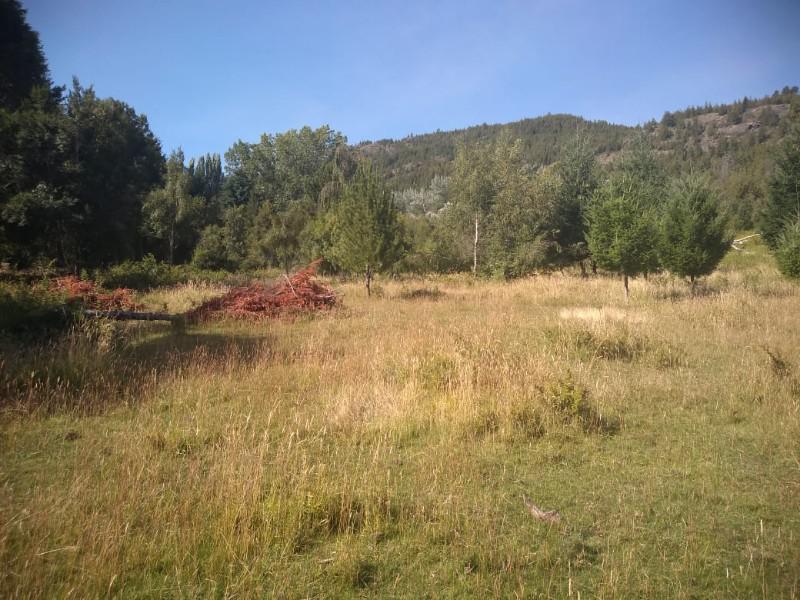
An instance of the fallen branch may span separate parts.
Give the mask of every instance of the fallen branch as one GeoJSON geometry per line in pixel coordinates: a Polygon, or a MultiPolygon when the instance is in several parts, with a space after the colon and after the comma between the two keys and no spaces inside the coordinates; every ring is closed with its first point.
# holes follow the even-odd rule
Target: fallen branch
{"type": "Polygon", "coordinates": [[[522,498],[525,506],[533,517],[544,522],[557,523],[561,520],[561,514],[556,510],[546,511],[536,506],[527,495],[523,494],[522,498]]]}
{"type": "Polygon", "coordinates": [[[735,243],[740,243],[747,240],[752,238],[755,237],[761,236],[761,234],[760,233],[756,233],[744,237],[739,239],[735,239],[732,243],[737,244],[735,243]]]}
{"type": "Polygon", "coordinates": [[[738,239],[734,239],[731,244],[733,248],[737,250],[742,250],[737,245],[742,243],[752,238],[761,236],[761,234],[759,233],[755,233],[738,239]]]}

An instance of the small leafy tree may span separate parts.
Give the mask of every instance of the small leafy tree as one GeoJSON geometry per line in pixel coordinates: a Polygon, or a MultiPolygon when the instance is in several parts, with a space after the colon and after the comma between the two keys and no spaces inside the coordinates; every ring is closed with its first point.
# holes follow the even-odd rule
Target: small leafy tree
{"type": "Polygon", "coordinates": [[[661,264],[672,273],[689,279],[693,289],[697,278],[712,272],[729,249],[731,240],[727,233],[724,221],[719,215],[716,197],[706,181],[696,177],[685,177],[674,182],[668,198],[663,217],[660,224],[659,253],[661,264]]]}
{"type": "Polygon", "coordinates": [[[381,177],[369,162],[364,162],[358,168],[352,181],[345,187],[342,198],[338,205],[333,235],[332,258],[337,265],[347,271],[364,273],[367,293],[371,295],[371,284],[374,272],[389,268],[402,256],[404,249],[402,230],[393,202],[392,195],[381,177]]]}
{"type": "Polygon", "coordinates": [[[494,273],[507,278],[526,275],[538,268],[546,267],[560,261],[561,247],[554,238],[558,232],[554,227],[559,211],[562,185],[560,177],[552,167],[542,169],[532,176],[521,165],[517,165],[512,172],[503,178],[497,196],[490,233],[490,258],[494,273]]]}
{"type": "Polygon", "coordinates": [[[643,204],[642,200],[629,190],[626,194],[625,186],[612,180],[600,188],[588,212],[588,231],[587,236],[588,246],[594,260],[600,268],[622,274],[626,301],[629,297],[629,278],[652,270],[654,265],[655,243],[657,232],[651,210],[643,204]]]}
{"type": "Polygon", "coordinates": [[[184,246],[192,247],[198,234],[198,224],[202,220],[203,200],[190,195],[190,177],[184,166],[184,155],[181,149],[173,152],[167,162],[167,176],[165,186],[151,192],[146,198],[142,207],[145,232],[153,238],[166,242],[168,263],[174,265],[176,249],[184,246]]]}
{"type": "Polygon", "coordinates": [[[232,266],[228,256],[228,246],[224,227],[217,225],[209,225],[203,231],[194,250],[192,262],[195,266],[205,269],[230,269],[232,266]]]}
{"type": "MultiPolygon", "coordinates": [[[[462,144],[457,150],[449,185],[448,195],[451,201],[449,214],[455,226],[462,230],[469,230],[472,238],[472,267],[473,275],[477,275],[479,267],[479,255],[482,247],[483,233],[490,218],[496,198],[496,183],[494,175],[493,153],[497,148],[484,144],[476,144],[469,146],[462,144]]],[[[498,148],[511,144],[509,136],[505,134],[497,143],[498,148]]]]}

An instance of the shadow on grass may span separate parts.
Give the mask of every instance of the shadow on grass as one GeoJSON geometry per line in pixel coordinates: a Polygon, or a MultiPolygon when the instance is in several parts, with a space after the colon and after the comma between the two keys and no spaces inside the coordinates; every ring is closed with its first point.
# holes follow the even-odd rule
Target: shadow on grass
{"type": "Polygon", "coordinates": [[[202,361],[209,364],[226,362],[234,360],[239,364],[251,364],[260,354],[272,347],[272,338],[266,335],[252,336],[236,334],[196,332],[182,333],[169,330],[149,337],[120,351],[119,357],[149,370],[173,369],[192,365],[202,361]]]}
{"type": "Polygon", "coordinates": [[[46,345],[27,348],[9,357],[0,376],[0,409],[11,409],[15,412],[77,410],[84,413],[97,413],[122,404],[137,404],[164,381],[192,370],[199,370],[207,374],[220,373],[249,365],[271,352],[273,341],[271,336],[218,332],[177,332],[170,329],[146,328],[130,339],[112,340],[89,336],[76,336],[46,345]]]}

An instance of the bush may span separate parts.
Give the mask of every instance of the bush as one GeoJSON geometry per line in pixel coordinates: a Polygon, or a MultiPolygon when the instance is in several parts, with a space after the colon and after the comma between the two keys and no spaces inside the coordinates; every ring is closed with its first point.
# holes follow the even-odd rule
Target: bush
{"type": "Polygon", "coordinates": [[[39,336],[48,335],[67,330],[74,321],[77,313],[74,307],[68,305],[66,297],[61,294],[51,292],[47,287],[42,285],[32,286],[20,284],[1,284],[0,289],[0,332],[16,336],[23,335],[39,336]]]}
{"type": "Polygon", "coordinates": [[[127,261],[95,273],[95,280],[105,288],[126,288],[141,290],[187,283],[191,281],[222,282],[230,276],[229,272],[200,269],[191,265],[171,265],[158,261],[151,255],[147,255],[140,261],[127,261]]]}
{"type": "Polygon", "coordinates": [[[793,223],[787,226],[779,237],[778,243],[774,254],[780,270],[782,274],[791,279],[800,279],[800,218],[793,223]]]}
{"type": "Polygon", "coordinates": [[[204,229],[194,251],[192,262],[194,266],[203,269],[235,269],[237,265],[235,261],[230,259],[229,254],[225,228],[215,225],[210,225],[204,229]]]}

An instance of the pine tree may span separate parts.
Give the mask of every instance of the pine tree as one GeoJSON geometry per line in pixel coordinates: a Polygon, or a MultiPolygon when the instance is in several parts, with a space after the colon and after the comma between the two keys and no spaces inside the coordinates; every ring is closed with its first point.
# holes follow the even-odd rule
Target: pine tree
{"type": "Polygon", "coordinates": [[[594,260],[600,268],[622,274],[626,301],[629,296],[629,278],[652,270],[654,265],[656,229],[652,211],[641,198],[630,189],[626,190],[625,177],[619,181],[611,180],[599,189],[588,213],[588,246],[594,260]]]}
{"type": "Polygon", "coordinates": [[[583,261],[588,255],[585,230],[586,211],[598,184],[596,162],[594,153],[585,138],[578,138],[567,147],[557,166],[557,173],[561,180],[559,201],[555,207],[554,220],[552,227],[555,232],[554,238],[559,250],[559,260],[562,264],[579,261],[583,272],[583,261]]]}
{"type": "Polygon", "coordinates": [[[779,236],[775,252],[775,257],[780,271],[788,278],[800,280],[800,217],[786,226],[779,236]]]}
{"type": "Polygon", "coordinates": [[[787,225],[800,217],[800,111],[795,109],[792,119],[792,124],[783,144],[782,150],[776,158],[774,170],[769,182],[767,206],[763,217],[762,232],[763,237],[768,246],[774,250],[779,242],[782,231],[787,225]]]}
{"type": "Polygon", "coordinates": [[[685,177],[674,182],[670,192],[661,222],[659,241],[659,255],[662,266],[677,275],[688,278],[693,288],[697,278],[708,274],[713,271],[730,247],[731,239],[727,234],[725,224],[717,209],[718,204],[712,191],[707,182],[697,177],[685,177]]]}
{"type": "Polygon", "coordinates": [[[38,33],[31,28],[26,19],[26,11],[17,0],[1,0],[0,5],[0,54],[3,58],[0,62],[0,107],[14,110],[29,96],[35,87],[51,88],[46,60],[43,53],[38,33]]]}
{"type": "Polygon", "coordinates": [[[359,167],[352,181],[345,187],[342,198],[337,207],[332,253],[334,262],[345,271],[364,273],[367,294],[371,295],[371,284],[374,272],[390,268],[403,255],[404,247],[401,226],[393,202],[392,195],[380,176],[370,163],[364,162],[359,167]]]}

